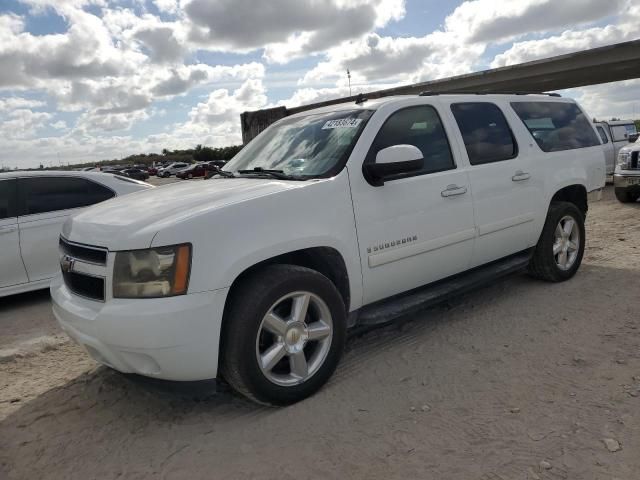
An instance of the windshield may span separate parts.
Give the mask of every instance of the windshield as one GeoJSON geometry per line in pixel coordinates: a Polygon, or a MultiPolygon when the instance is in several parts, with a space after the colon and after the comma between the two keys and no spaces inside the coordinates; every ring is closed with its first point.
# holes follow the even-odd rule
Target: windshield
{"type": "Polygon", "coordinates": [[[630,124],[618,125],[611,125],[610,127],[614,141],[623,141],[628,139],[628,136],[637,133],[636,130],[635,124],[631,123],[630,124]]]}
{"type": "Polygon", "coordinates": [[[313,114],[301,117],[287,118],[270,127],[252,141],[224,166],[223,171],[234,172],[241,170],[279,170],[285,174],[294,176],[313,177],[335,174],[341,168],[370,116],[373,112],[369,110],[355,110],[318,114],[313,114]]]}

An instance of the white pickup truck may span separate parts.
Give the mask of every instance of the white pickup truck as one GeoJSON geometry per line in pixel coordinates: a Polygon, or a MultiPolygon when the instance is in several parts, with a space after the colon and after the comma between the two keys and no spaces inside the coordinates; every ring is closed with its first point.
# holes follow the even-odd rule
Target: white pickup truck
{"type": "Polygon", "coordinates": [[[120,371],[173,380],[195,380],[223,377],[239,392],[261,403],[283,405],[308,397],[328,380],[340,360],[348,328],[388,321],[508,273],[527,270],[536,277],[553,282],[571,279],[581,263],[585,242],[584,221],[590,196],[598,196],[605,183],[604,153],[592,122],[574,101],[551,95],[467,95],[402,96],[342,104],[285,117],[255,138],[210,181],[167,186],[97,205],[67,221],[62,230],[61,274],[51,286],[55,314],[64,330],[99,362],[120,371]]]}
{"type": "Polygon", "coordinates": [[[603,148],[605,153],[606,169],[607,175],[612,175],[616,166],[616,160],[622,148],[637,140],[638,134],[633,120],[610,120],[612,121],[595,122],[596,129],[602,141],[603,148]]]}
{"type": "Polygon", "coordinates": [[[618,200],[623,203],[636,202],[640,197],[640,138],[633,143],[628,144],[619,150],[617,158],[617,163],[613,177],[614,181],[614,191],[618,200]]]}

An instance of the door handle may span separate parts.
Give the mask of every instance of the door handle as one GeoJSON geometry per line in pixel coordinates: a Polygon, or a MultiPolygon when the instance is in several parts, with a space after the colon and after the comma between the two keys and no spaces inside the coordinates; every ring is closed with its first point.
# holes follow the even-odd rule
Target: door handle
{"type": "Polygon", "coordinates": [[[7,234],[16,231],[18,227],[17,226],[13,226],[11,227],[0,227],[0,235],[7,234]]]}
{"type": "Polygon", "coordinates": [[[513,182],[528,180],[531,176],[528,172],[524,172],[521,170],[517,170],[512,178],[513,182]]]}
{"type": "Polygon", "coordinates": [[[443,197],[447,197],[465,194],[467,190],[466,186],[460,186],[453,184],[446,186],[446,189],[441,192],[441,196],[443,197]]]}

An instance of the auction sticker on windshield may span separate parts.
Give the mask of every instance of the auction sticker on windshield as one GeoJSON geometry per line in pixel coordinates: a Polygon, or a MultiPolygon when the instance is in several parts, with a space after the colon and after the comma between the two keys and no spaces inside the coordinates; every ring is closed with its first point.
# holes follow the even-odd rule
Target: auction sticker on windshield
{"type": "Polygon", "coordinates": [[[323,129],[346,128],[355,128],[361,123],[362,119],[358,118],[345,118],[332,120],[327,121],[322,128],[323,129]]]}

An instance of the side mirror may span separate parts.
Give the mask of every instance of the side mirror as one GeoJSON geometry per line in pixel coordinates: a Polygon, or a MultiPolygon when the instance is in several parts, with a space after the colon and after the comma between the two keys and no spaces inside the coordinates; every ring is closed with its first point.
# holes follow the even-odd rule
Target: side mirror
{"type": "Polygon", "coordinates": [[[376,154],[376,163],[368,163],[363,165],[363,173],[368,182],[375,186],[382,186],[387,178],[395,175],[414,172],[420,170],[423,166],[424,161],[422,151],[413,145],[402,144],[393,146],[381,150],[376,154]]]}
{"type": "Polygon", "coordinates": [[[637,141],[640,135],[639,133],[632,133],[634,134],[629,134],[627,138],[628,138],[629,143],[633,143],[637,141]]]}

